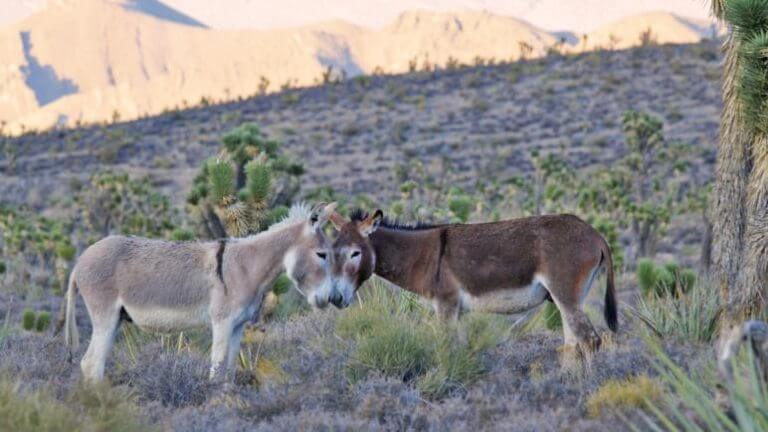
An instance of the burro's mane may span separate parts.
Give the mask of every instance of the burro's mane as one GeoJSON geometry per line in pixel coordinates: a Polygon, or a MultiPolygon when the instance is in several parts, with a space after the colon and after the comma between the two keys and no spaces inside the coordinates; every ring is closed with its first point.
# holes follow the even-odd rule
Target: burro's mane
{"type": "Polygon", "coordinates": [[[283,219],[269,227],[266,232],[275,231],[300,222],[308,221],[312,213],[312,208],[307,202],[300,202],[292,205],[287,215],[283,219]]]}

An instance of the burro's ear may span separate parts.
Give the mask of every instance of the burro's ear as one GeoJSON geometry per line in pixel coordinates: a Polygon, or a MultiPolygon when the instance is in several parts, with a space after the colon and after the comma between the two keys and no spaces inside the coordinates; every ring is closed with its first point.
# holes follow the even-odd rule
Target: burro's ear
{"type": "Polygon", "coordinates": [[[377,209],[373,214],[358,224],[358,229],[361,235],[368,236],[375,232],[381,223],[383,217],[383,213],[381,209],[377,209]]]}
{"type": "Polygon", "coordinates": [[[341,230],[343,226],[350,222],[349,220],[342,215],[334,211],[329,215],[329,220],[333,226],[337,231],[341,230]]]}
{"type": "Polygon", "coordinates": [[[334,213],[337,206],[337,202],[327,203],[323,202],[319,203],[313,207],[310,217],[310,224],[314,227],[321,228],[329,219],[330,215],[334,213]]]}

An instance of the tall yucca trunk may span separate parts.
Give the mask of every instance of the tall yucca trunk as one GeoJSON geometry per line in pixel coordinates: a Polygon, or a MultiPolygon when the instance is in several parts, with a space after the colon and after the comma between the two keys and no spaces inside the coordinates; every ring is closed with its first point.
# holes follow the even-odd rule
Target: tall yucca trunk
{"type": "Polygon", "coordinates": [[[765,307],[768,294],[768,136],[760,134],[752,144],[751,160],[752,168],[747,189],[746,226],[742,276],[741,281],[736,286],[738,290],[737,296],[734,298],[736,309],[752,315],[760,311],[765,307]]]}
{"type": "Polygon", "coordinates": [[[739,47],[734,35],[730,34],[725,43],[725,60],[723,72],[723,110],[721,118],[719,143],[716,168],[713,207],[711,217],[713,224],[713,278],[719,285],[725,301],[730,302],[739,291],[736,286],[742,264],[743,241],[746,223],[744,198],[746,194],[747,182],[749,175],[749,144],[752,136],[743,126],[743,117],[738,93],[739,47]]]}
{"type": "MultiPolygon", "coordinates": [[[[752,24],[758,25],[758,21],[740,20],[745,22],[729,23],[742,26],[738,35],[732,28],[725,44],[725,62],[723,74],[723,105],[717,163],[714,206],[712,211],[713,227],[713,274],[722,289],[723,298],[728,305],[731,318],[754,314],[764,308],[768,281],[768,135],[754,115],[755,110],[763,107],[763,101],[754,101],[766,97],[761,93],[755,93],[750,82],[745,85],[743,39],[746,34],[745,29],[755,34],[768,29],[748,28],[752,24]],[[753,92],[745,101],[745,94],[753,92]],[[749,112],[750,118],[745,115],[745,110],[749,112]]],[[[712,13],[722,21],[729,14],[728,7],[732,5],[725,0],[712,0],[712,13]]],[[[755,10],[756,2],[750,6],[755,10]]]]}

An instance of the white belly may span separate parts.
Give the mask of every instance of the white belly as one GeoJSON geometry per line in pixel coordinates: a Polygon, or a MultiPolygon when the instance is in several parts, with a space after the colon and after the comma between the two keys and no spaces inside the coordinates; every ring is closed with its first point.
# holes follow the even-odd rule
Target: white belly
{"type": "Polygon", "coordinates": [[[203,304],[197,307],[186,309],[156,308],[135,308],[128,306],[124,306],[126,311],[136,325],[145,330],[156,332],[170,332],[205,326],[210,323],[210,319],[207,304],[203,304]]]}
{"type": "Polygon", "coordinates": [[[506,289],[500,289],[478,296],[473,295],[461,289],[461,301],[462,309],[471,311],[506,314],[520,313],[530,309],[540,304],[546,299],[547,291],[543,283],[537,277],[529,286],[506,289]]]}

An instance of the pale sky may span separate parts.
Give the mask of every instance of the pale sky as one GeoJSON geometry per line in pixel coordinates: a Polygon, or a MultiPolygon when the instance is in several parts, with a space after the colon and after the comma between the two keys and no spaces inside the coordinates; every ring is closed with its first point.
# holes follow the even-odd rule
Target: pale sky
{"type": "MultiPolygon", "coordinates": [[[[297,26],[325,20],[341,19],[368,27],[380,27],[390,22],[402,11],[415,9],[438,10],[458,10],[467,9],[486,10],[498,14],[520,18],[549,31],[565,30],[584,33],[627,16],[653,11],[668,11],[684,17],[704,20],[708,18],[708,5],[706,0],[165,0],[164,3],[214,28],[227,29],[268,29],[297,26]]],[[[0,26],[21,19],[42,7],[46,0],[0,0],[0,26]]],[[[121,0],[127,2],[151,5],[159,0],[121,0]]]]}

